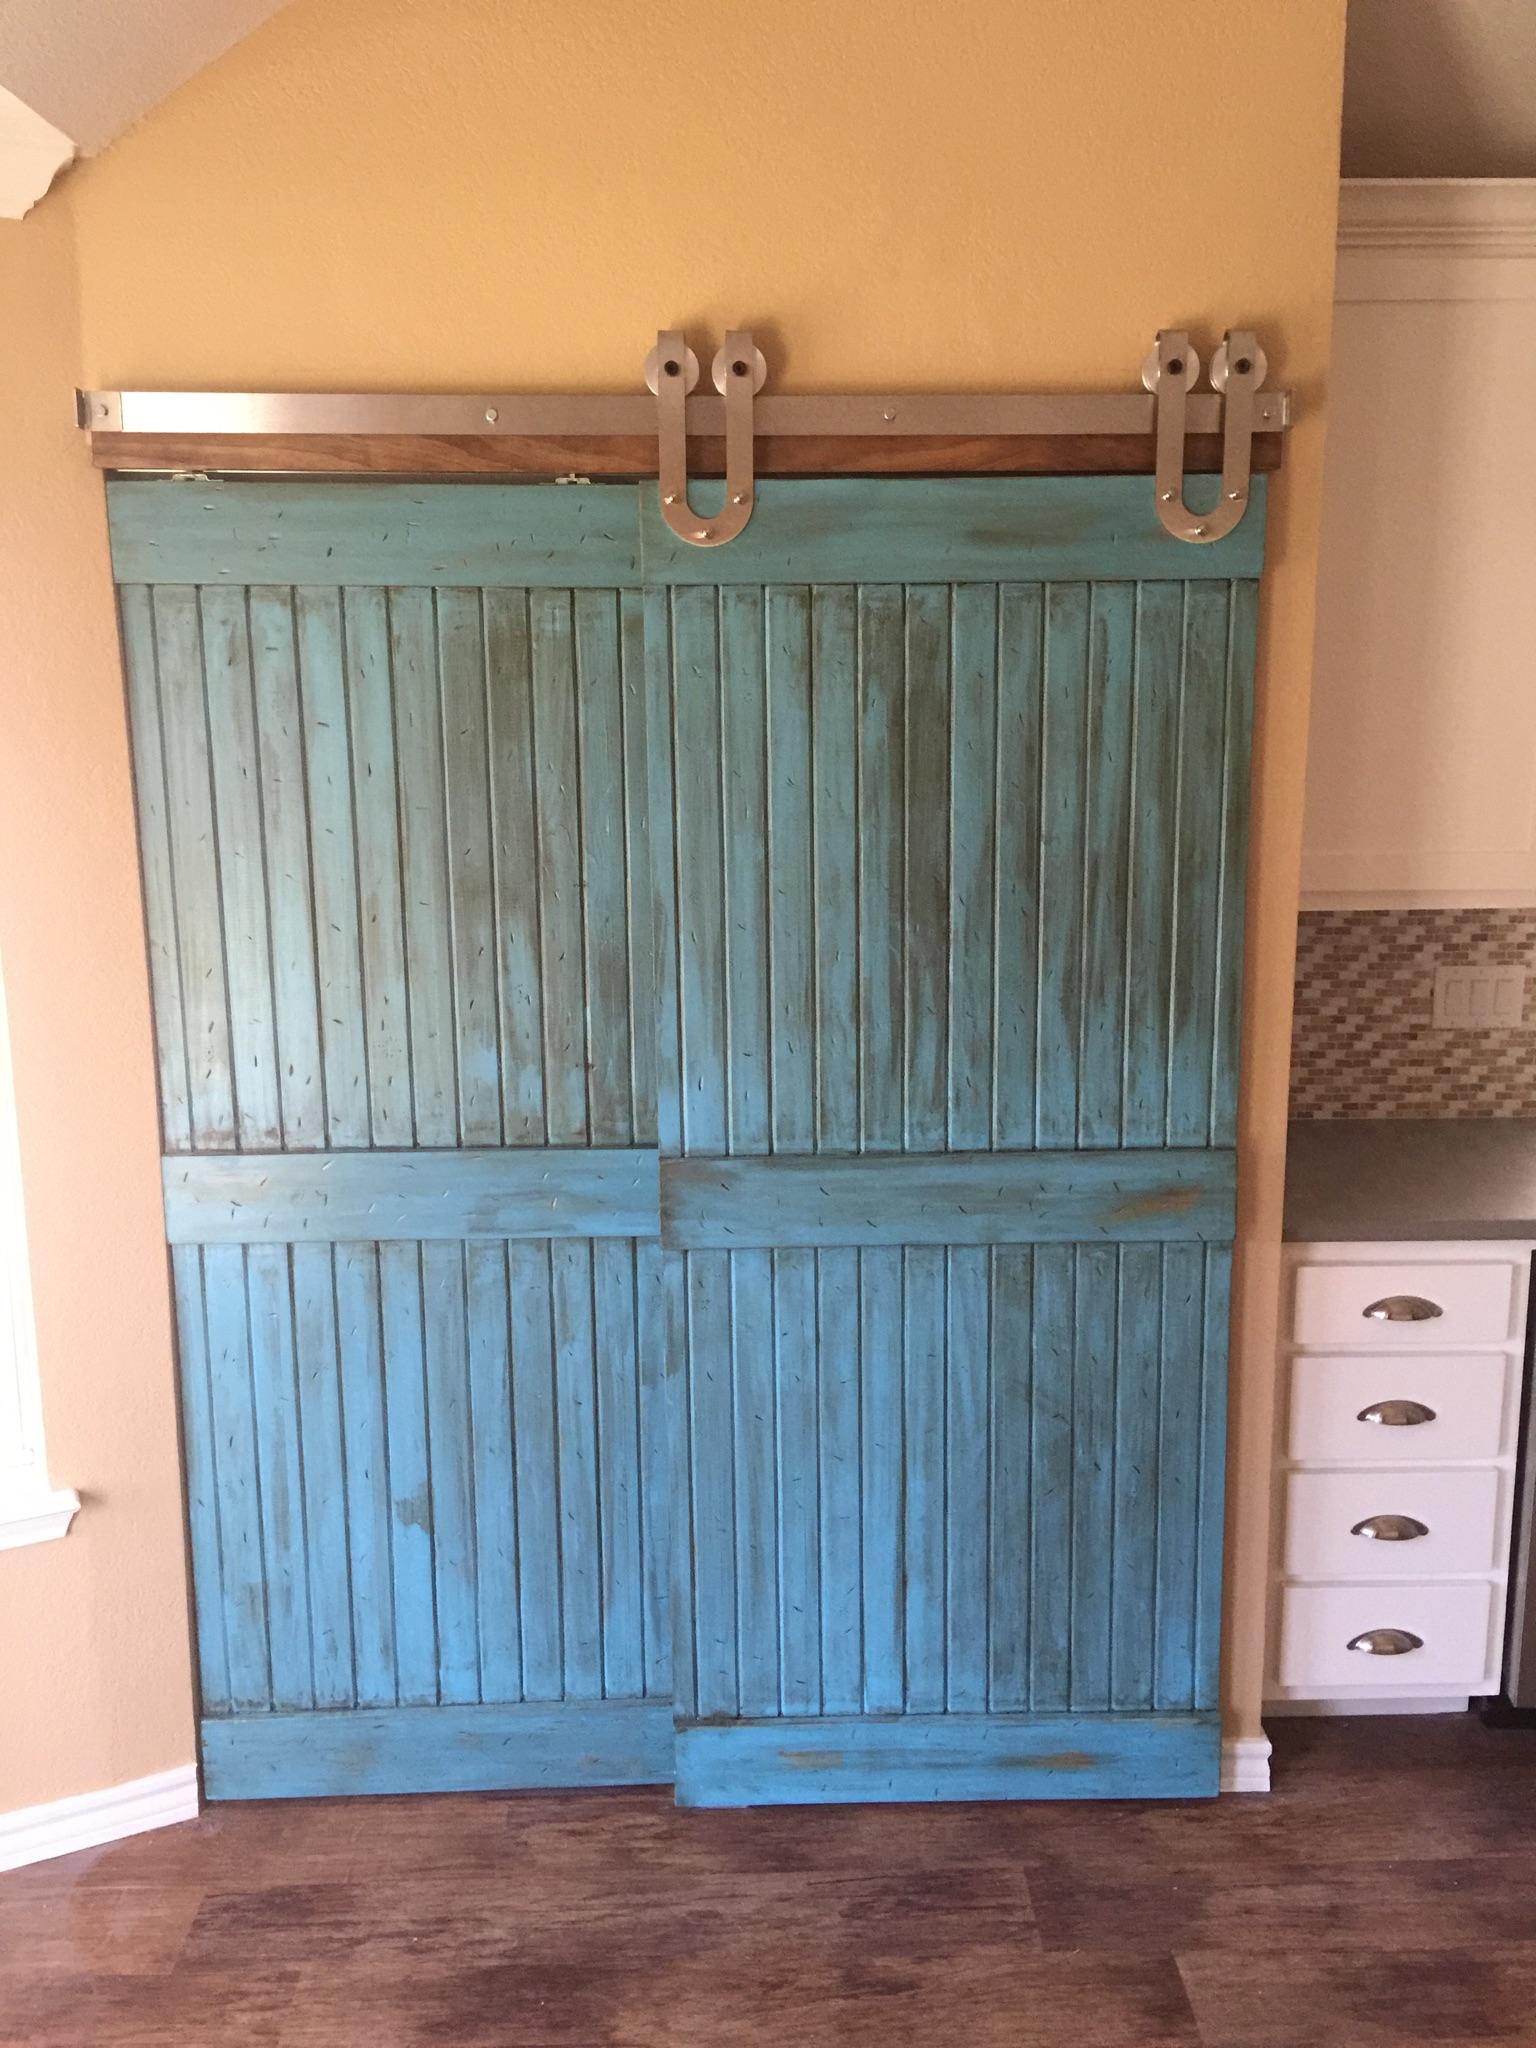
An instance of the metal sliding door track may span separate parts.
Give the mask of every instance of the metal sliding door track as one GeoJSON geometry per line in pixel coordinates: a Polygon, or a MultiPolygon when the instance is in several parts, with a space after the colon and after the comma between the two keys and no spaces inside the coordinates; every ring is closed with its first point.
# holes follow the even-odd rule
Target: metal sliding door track
{"type": "MultiPolygon", "coordinates": [[[[648,394],[571,394],[267,393],[94,390],[77,393],[77,421],[92,432],[176,436],[343,436],[606,437],[655,436],[658,402],[648,394]]],[[[1008,394],[756,395],[751,426],[754,437],[1036,437],[1151,436],[1155,431],[1157,399],[1144,390],[1119,393],[1008,394]]],[[[684,400],[688,436],[720,440],[726,434],[726,398],[701,390],[684,400]]],[[[1283,433],[1292,424],[1292,399],[1287,390],[1257,391],[1252,396],[1252,433],[1283,433]]],[[[1220,434],[1225,400],[1217,392],[1189,392],[1185,399],[1185,432],[1220,434]]]]}

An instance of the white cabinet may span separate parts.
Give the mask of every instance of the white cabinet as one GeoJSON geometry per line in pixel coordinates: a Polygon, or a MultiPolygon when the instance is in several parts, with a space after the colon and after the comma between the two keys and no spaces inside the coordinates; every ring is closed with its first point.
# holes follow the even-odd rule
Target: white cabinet
{"type": "Polygon", "coordinates": [[[1536,346],[1536,180],[1345,181],[1342,192],[1303,871],[1304,907],[1536,905],[1536,702],[1530,652],[1536,641],[1536,414],[1529,391],[1536,346]]]}
{"type": "Polygon", "coordinates": [[[1282,1386],[1286,1409],[1279,1437],[1268,1697],[1281,1713],[1287,1702],[1458,1700],[1499,1691],[1532,1243],[1522,1242],[1400,1244],[1330,1242],[1287,1247],[1282,1386]]]}

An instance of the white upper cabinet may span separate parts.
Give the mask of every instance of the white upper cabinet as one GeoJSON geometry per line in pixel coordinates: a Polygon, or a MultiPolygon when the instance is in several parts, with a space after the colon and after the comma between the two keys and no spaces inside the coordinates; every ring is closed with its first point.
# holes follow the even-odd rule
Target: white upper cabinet
{"type": "Polygon", "coordinates": [[[1536,180],[1362,180],[1343,183],[1303,873],[1303,907],[1536,905],[1536,180]]]}

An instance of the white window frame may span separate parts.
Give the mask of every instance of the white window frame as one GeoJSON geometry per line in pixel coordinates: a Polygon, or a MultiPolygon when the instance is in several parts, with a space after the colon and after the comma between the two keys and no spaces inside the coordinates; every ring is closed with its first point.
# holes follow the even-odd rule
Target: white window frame
{"type": "Polygon", "coordinates": [[[50,1486],[45,1451],[40,1381],[29,1267],[14,1086],[4,988],[0,980],[0,1550],[64,1537],[80,1504],[76,1493],[50,1486]]]}

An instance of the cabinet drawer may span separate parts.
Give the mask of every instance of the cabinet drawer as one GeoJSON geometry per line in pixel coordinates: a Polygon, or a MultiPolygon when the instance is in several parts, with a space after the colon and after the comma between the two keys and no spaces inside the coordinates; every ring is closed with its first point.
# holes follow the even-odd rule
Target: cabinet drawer
{"type": "Polygon", "coordinates": [[[1476,1582],[1347,1586],[1286,1586],[1282,1596],[1277,1677],[1282,1688],[1326,1698],[1364,1688],[1435,1687],[1449,1693],[1474,1692],[1488,1679],[1493,1588],[1476,1582]],[[1399,1655],[1370,1655],[1347,1647],[1357,1637],[1380,1630],[1400,1630],[1420,1638],[1420,1646],[1399,1655]]]}
{"type": "Polygon", "coordinates": [[[1503,1476],[1497,1467],[1454,1471],[1292,1472],[1286,1486],[1286,1547],[1284,1568],[1288,1576],[1315,1579],[1366,1578],[1386,1580],[1415,1579],[1441,1574],[1489,1572],[1497,1568],[1503,1476]],[[1363,1523],[1377,1534],[1354,1533],[1363,1523]]]}
{"type": "Polygon", "coordinates": [[[1302,1263],[1294,1267],[1291,1332],[1295,1344],[1406,1351],[1509,1342],[1517,1327],[1517,1277],[1525,1272],[1525,1263],[1494,1257],[1468,1262],[1403,1261],[1302,1263]],[[1438,1311],[1419,1320],[1369,1315],[1374,1306],[1394,1302],[1416,1302],[1438,1311]]]}
{"type": "Polygon", "coordinates": [[[1294,1356],[1291,1362],[1287,1454],[1291,1461],[1354,1464],[1491,1460],[1503,1455],[1510,1441],[1518,1386],[1518,1365],[1508,1353],[1456,1356],[1294,1356]],[[1362,1414],[1387,1402],[1413,1403],[1408,1413],[1427,1410],[1432,1419],[1400,1423],[1361,1421],[1362,1414]]]}

